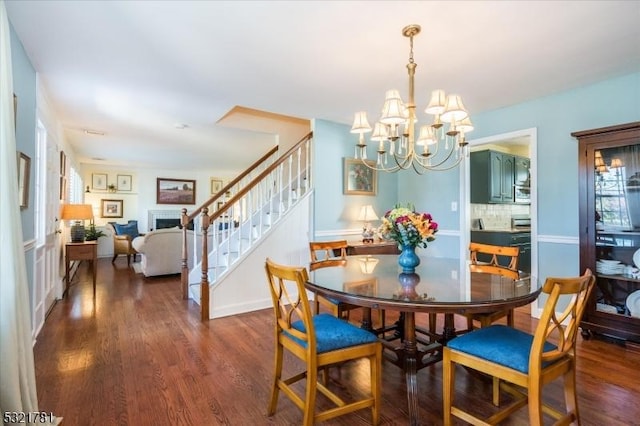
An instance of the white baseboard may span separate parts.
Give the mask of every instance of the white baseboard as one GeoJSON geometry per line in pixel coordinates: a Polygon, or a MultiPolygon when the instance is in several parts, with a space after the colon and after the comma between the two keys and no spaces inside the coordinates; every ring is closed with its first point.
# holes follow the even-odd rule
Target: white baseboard
{"type": "Polygon", "coordinates": [[[237,304],[224,306],[220,307],[214,307],[210,314],[210,319],[220,318],[228,316],[256,311],[273,307],[273,303],[271,299],[254,300],[247,303],[237,304]]]}

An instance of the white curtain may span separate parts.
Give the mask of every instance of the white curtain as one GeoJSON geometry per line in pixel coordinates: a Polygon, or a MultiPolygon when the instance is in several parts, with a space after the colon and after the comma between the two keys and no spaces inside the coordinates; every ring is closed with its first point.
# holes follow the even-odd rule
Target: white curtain
{"type": "Polygon", "coordinates": [[[30,317],[30,307],[18,193],[15,132],[14,127],[12,69],[9,24],[4,0],[0,0],[0,361],[0,412],[38,412],[30,317]]]}

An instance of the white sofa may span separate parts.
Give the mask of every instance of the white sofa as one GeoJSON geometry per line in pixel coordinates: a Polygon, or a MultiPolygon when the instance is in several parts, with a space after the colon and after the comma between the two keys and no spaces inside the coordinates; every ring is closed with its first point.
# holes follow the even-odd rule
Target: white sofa
{"type": "MultiPolygon", "coordinates": [[[[177,227],[151,231],[143,236],[138,237],[133,240],[132,245],[137,252],[141,254],[141,264],[142,272],[145,277],[181,273],[182,243],[182,230],[177,227]]],[[[188,248],[193,244],[193,231],[188,230],[187,234],[188,248]]],[[[192,259],[189,259],[189,267],[192,267],[192,259]]]]}

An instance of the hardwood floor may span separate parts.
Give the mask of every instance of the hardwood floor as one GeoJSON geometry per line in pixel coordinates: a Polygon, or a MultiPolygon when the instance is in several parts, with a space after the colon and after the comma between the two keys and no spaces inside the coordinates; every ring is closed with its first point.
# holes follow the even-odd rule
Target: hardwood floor
{"type": "MultiPolygon", "coordinates": [[[[67,297],[54,306],[35,344],[36,374],[40,409],[64,417],[63,426],[110,425],[293,425],[301,423],[302,413],[281,393],[276,415],[266,417],[273,365],[273,322],[271,309],[200,323],[198,306],[181,298],[178,276],[146,279],[126,266],[126,259],[118,259],[113,266],[108,259],[99,259],[97,293],[93,298],[89,267],[82,263],[67,297]]],[[[577,377],[582,425],[640,425],[640,354],[601,340],[585,341],[579,336],[577,377]]],[[[403,373],[391,363],[383,363],[383,397],[381,425],[407,425],[406,390],[403,373]]],[[[441,366],[437,365],[420,370],[418,377],[422,424],[442,425],[441,366]]],[[[492,412],[490,383],[459,369],[456,401],[474,406],[481,412],[492,412]]],[[[368,367],[365,362],[345,365],[339,371],[339,382],[355,385],[364,390],[368,382],[368,367]]],[[[370,423],[370,412],[365,410],[325,423],[335,425],[365,425],[370,423]]],[[[561,382],[553,382],[545,388],[544,400],[563,408],[561,382]]],[[[523,312],[516,312],[516,327],[531,331],[536,322],[523,312]]],[[[526,425],[527,412],[524,408],[504,425],[526,425]]],[[[298,371],[300,363],[290,356],[285,363],[285,371],[298,371]]],[[[340,388],[336,381],[331,385],[340,388]]]]}

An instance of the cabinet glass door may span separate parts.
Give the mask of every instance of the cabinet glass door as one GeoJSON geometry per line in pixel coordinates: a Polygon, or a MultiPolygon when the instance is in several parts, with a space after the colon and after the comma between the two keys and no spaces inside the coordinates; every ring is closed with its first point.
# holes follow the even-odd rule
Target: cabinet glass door
{"type": "Polygon", "coordinates": [[[622,315],[640,318],[640,145],[628,145],[628,146],[599,149],[595,151],[595,186],[596,270],[598,277],[598,285],[596,289],[596,311],[605,314],[622,315]]]}

